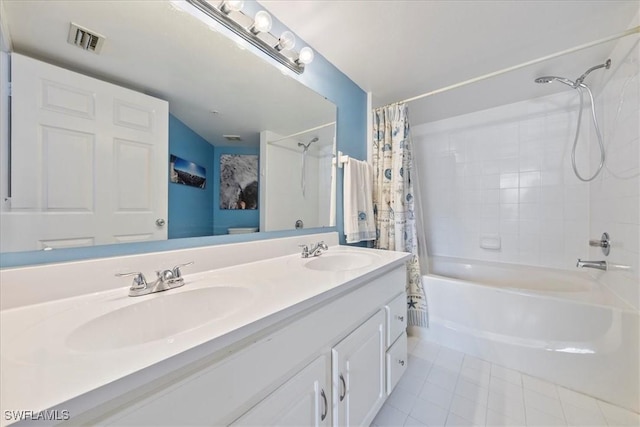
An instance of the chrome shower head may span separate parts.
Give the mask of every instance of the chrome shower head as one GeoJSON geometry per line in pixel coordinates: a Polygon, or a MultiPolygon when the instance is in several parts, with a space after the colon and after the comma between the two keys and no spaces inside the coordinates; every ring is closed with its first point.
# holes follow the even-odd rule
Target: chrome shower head
{"type": "Polygon", "coordinates": [[[551,76],[543,76],[545,77],[541,77],[534,79],[535,83],[544,84],[553,82],[555,78],[551,76]]]}
{"type": "Polygon", "coordinates": [[[298,145],[300,147],[304,147],[303,150],[306,151],[312,143],[316,142],[320,139],[318,137],[314,137],[313,139],[306,144],[299,142],[298,145]]]}
{"type": "Polygon", "coordinates": [[[570,86],[575,89],[585,86],[583,82],[586,77],[593,71],[602,68],[610,69],[611,65],[611,61],[609,58],[605,63],[594,66],[589,69],[575,81],[575,82],[563,77],[551,76],[545,76],[537,78],[534,81],[537,83],[550,83],[556,81],[570,86]]]}
{"type": "Polygon", "coordinates": [[[573,88],[575,88],[575,83],[567,78],[554,76],[544,76],[534,79],[535,83],[545,84],[547,83],[551,83],[555,81],[565,84],[572,87],[573,88]]]}

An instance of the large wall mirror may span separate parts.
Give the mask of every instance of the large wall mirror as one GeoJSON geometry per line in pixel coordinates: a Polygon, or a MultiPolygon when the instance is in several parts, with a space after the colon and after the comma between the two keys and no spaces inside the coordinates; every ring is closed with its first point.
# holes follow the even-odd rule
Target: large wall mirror
{"type": "MultiPolygon", "coordinates": [[[[11,102],[36,117],[22,121],[21,111],[12,111],[11,137],[4,142],[2,164],[2,254],[8,253],[240,233],[335,226],[335,173],[332,160],[335,152],[336,105],[233,40],[168,1],[38,1],[2,0],[4,27],[12,46],[13,81],[37,75],[37,84],[14,82],[11,102]],[[127,132],[108,141],[83,127],[87,117],[100,109],[100,90],[114,97],[106,123],[124,121],[127,132]],[[155,124],[165,131],[168,146],[159,158],[148,153],[146,142],[134,132],[155,124]],[[70,43],[71,23],[105,37],[97,53],[89,52],[70,43]],[[114,95],[116,86],[167,102],[144,109],[135,102],[114,95]],[[72,109],[72,118],[52,123],[37,120],[72,109]],[[115,86],[87,90],[80,82],[84,77],[115,86]],[[40,62],[55,69],[52,78],[48,71],[34,71],[40,62]],[[109,215],[96,219],[96,210],[106,203],[109,215]],[[118,221],[124,231],[103,231],[118,221]],[[57,68],[77,73],[56,78],[57,68]],[[157,213],[151,209],[159,199],[166,206],[157,213]],[[66,122],[80,123],[75,129],[66,122]],[[59,107],[57,101],[71,104],[59,107]]],[[[162,137],[152,131],[149,144],[162,137]]]]}

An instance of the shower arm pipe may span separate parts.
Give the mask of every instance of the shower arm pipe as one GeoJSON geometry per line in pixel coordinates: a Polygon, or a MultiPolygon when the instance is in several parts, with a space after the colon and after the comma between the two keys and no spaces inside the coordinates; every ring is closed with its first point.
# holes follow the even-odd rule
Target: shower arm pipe
{"type": "Polygon", "coordinates": [[[451,85],[390,104],[398,104],[407,103],[431,96],[474,83],[503,74],[513,71],[551,59],[601,44],[631,35],[640,33],[640,26],[636,26],[625,31],[600,39],[568,49],[564,50],[529,61],[470,79],[451,85]]]}
{"type": "Polygon", "coordinates": [[[267,142],[267,144],[271,144],[288,139],[311,132],[317,130],[334,125],[337,123],[334,121],[329,123],[328,123],[312,128],[292,134],[273,140],[267,142]]]}

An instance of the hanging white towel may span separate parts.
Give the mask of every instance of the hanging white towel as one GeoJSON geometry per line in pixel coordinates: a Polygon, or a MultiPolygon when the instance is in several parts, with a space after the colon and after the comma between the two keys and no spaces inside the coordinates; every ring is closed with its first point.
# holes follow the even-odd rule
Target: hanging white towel
{"type": "Polygon", "coordinates": [[[372,174],[371,167],[366,162],[356,160],[351,157],[344,167],[343,193],[344,209],[344,231],[347,243],[356,243],[362,241],[375,240],[376,236],[375,225],[373,213],[372,192],[372,174]]]}

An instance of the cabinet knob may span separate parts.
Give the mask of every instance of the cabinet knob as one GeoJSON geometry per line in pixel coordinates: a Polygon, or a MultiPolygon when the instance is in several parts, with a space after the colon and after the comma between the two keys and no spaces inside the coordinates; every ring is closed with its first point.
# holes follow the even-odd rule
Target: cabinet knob
{"type": "Polygon", "coordinates": [[[321,389],[321,397],[323,398],[324,406],[324,410],[321,416],[321,421],[324,421],[327,415],[328,411],[328,404],[326,395],[324,389],[321,389]]]}
{"type": "Polygon", "coordinates": [[[406,365],[405,364],[405,361],[404,360],[400,360],[399,358],[398,363],[402,366],[406,365]]]}

